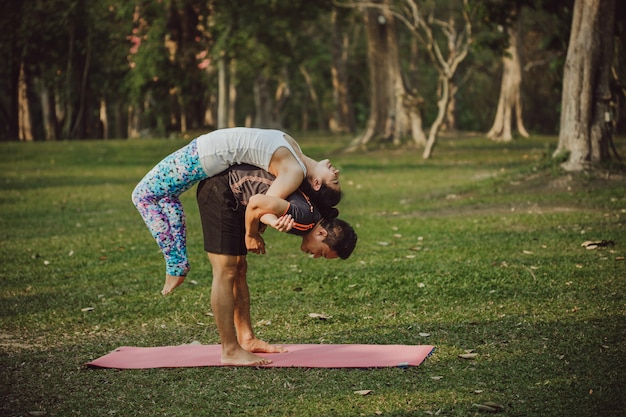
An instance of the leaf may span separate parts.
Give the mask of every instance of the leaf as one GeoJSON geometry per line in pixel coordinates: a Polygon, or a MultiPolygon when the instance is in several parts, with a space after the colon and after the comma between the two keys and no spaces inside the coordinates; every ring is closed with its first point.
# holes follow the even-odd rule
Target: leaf
{"type": "Polygon", "coordinates": [[[326,320],[332,318],[332,316],[324,315],[326,314],[314,313],[309,313],[308,316],[312,318],[317,318],[321,320],[326,320]]]}
{"type": "Polygon", "coordinates": [[[373,392],[373,390],[358,390],[353,392],[355,393],[353,394],[362,395],[360,396],[365,396],[373,392]]]}
{"type": "Polygon", "coordinates": [[[503,411],[504,410],[504,406],[500,404],[493,402],[483,402],[483,406],[484,405],[494,408],[499,411],[503,411]]]}
{"type": "Polygon", "coordinates": [[[581,244],[581,246],[587,248],[585,249],[591,250],[595,249],[599,247],[605,247],[614,245],[614,242],[610,240],[600,240],[598,241],[586,241],[581,244]]]}
{"type": "Polygon", "coordinates": [[[476,403],[472,405],[480,411],[481,411],[493,413],[504,411],[504,406],[500,404],[493,402],[485,402],[481,404],[476,403]]]}
{"type": "Polygon", "coordinates": [[[480,411],[495,413],[498,411],[498,410],[492,407],[482,404],[475,404],[477,403],[473,404],[474,405],[472,406],[480,411]]]}
{"type": "Polygon", "coordinates": [[[462,359],[475,359],[478,355],[478,353],[465,353],[463,354],[459,354],[458,357],[462,359]]]}
{"type": "Polygon", "coordinates": [[[436,380],[440,380],[444,378],[443,376],[433,376],[429,378],[432,378],[430,379],[436,380]]]}
{"type": "Polygon", "coordinates": [[[84,307],[86,308],[81,308],[82,313],[83,312],[88,312],[93,311],[96,309],[93,307],[84,307]]]}
{"type": "Polygon", "coordinates": [[[432,334],[428,333],[421,332],[417,334],[421,337],[428,337],[432,334]]]}

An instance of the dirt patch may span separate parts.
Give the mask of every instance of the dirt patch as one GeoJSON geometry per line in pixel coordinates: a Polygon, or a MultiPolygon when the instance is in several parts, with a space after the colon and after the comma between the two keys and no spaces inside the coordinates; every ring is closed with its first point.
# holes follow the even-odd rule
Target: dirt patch
{"type": "MultiPolygon", "coordinates": [[[[470,217],[475,216],[507,215],[516,214],[533,214],[542,215],[560,213],[568,213],[586,211],[592,212],[592,209],[583,209],[579,207],[555,206],[541,206],[537,204],[530,204],[525,206],[523,205],[514,206],[508,205],[492,206],[474,207],[458,207],[444,208],[431,211],[430,210],[413,212],[405,214],[398,214],[398,217],[404,217],[441,218],[459,216],[461,215],[470,217]]],[[[385,214],[390,216],[390,213],[385,214]]]]}
{"type": "Polygon", "coordinates": [[[17,338],[12,335],[7,333],[1,332],[0,335],[0,350],[10,351],[15,350],[26,350],[39,349],[43,347],[40,344],[36,343],[27,343],[17,338]]]}

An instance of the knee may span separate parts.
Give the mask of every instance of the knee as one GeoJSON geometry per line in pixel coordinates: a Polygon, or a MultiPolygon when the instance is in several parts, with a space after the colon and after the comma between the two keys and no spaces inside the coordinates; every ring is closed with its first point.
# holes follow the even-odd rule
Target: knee
{"type": "Polygon", "coordinates": [[[134,189],[131,195],[131,199],[133,203],[136,207],[142,202],[144,193],[142,192],[141,192],[139,184],[134,188],[134,189]]]}
{"type": "Polygon", "coordinates": [[[214,278],[226,279],[231,280],[235,280],[245,276],[247,271],[247,263],[244,257],[234,257],[226,256],[221,259],[227,262],[216,262],[213,258],[212,262],[213,274],[214,278]]]}

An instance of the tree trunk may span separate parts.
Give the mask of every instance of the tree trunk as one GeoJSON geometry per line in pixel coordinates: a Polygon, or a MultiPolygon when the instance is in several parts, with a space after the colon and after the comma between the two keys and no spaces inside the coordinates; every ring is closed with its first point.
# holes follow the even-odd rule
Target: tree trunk
{"type": "Polygon", "coordinates": [[[583,171],[609,159],[609,145],[612,139],[612,129],[610,108],[611,94],[609,87],[609,79],[613,53],[615,0],[575,0],[574,12],[569,44],[565,63],[562,100],[562,108],[558,147],[554,154],[555,158],[567,153],[567,159],[561,166],[567,171],[583,171]]]}
{"type": "Polygon", "coordinates": [[[188,128],[187,127],[187,119],[186,104],[182,92],[182,88],[177,87],[175,90],[175,94],[177,102],[179,108],[180,118],[180,133],[184,134],[187,133],[188,128]]]}
{"type": "Polygon", "coordinates": [[[130,105],[128,108],[128,119],[127,117],[128,125],[128,131],[127,136],[132,139],[139,138],[140,134],[140,113],[139,109],[130,105]]]}
{"type": "Polygon", "coordinates": [[[325,119],[322,111],[321,104],[309,73],[304,66],[305,65],[300,65],[299,68],[300,72],[302,75],[309,91],[309,96],[315,108],[316,113],[317,117],[318,126],[317,127],[318,131],[326,131],[325,119]]]}
{"type": "Polygon", "coordinates": [[[518,132],[525,138],[530,137],[523,124],[520,89],[521,89],[522,76],[520,54],[521,40],[521,20],[516,9],[511,16],[512,23],[507,29],[509,45],[502,60],[503,64],[503,70],[500,93],[496,114],[493,125],[487,134],[487,137],[495,141],[508,142],[512,140],[512,123],[513,117],[515,117],[518,132]]]}
{"type": "Polygon", "coordinates": [[[406,99],[410,94],[405,87],[401,72],[395,22],[394,18],[388,8],[389,0],[384,0],[380,7],[370,7],[364,10],[364,16],[368,45],[368,63],[370,79],[370,113],[365,131],[351,142],[346,151],[353,151],[357,149],[365,149],[370,140],[379,138],[384,141],[399,144],[402,137],[413,133],[414,140],[424,133],[411,131],[422,124],[414,122],[416,118],[422,119],[419,109],[405,108],[406,103],[415,103],[419,101],[406,99]]]}
{"type": "Polygon", "coordinates": [[[438,109],[438,114],[429,131],[428,139],[423,154],[423,159],[428,159],[432,154],[433,149],[439,129],[444,119],[449,100],[449,79],[444,75],[440,75],[439,80],[441,91],[437,105],[438,109]]]}
{"type": "Polygon", "coordinates": [[[85,115],[86,109],[85,110],[88,95],[89,85],[88,81],[89,79],[91,59],[91,35],[87,34],[87,47],[84,60],[82,63],[82,67],[80,83],[79,98],[79,105],[76,117],[76,119],[70,132],[70,138],[85,138],[87,135],[87,126],[88,122],[85,115]]]}
{"type": "Polygon", "coordinates": [[[19,139],[22,141],[33,141],[32,125],[28,95],[28,85],[23,62],[20,68],[20,73],[18,85],[18,111],[19,139]]]}
{"type": "Polygon", "coordinates": [[[235,59],[231,59],[229,67],[229,85],[228,108],[228,127],[236,127],[236,113],[237,91],[236,86],[237,66],[237,62],[235,59]]]}
{"type": "Polygon", "coordinates": [[[348,85],[347,69],[348,57],[348,38],[347,34],[342,32],[338,20],[338,11],[334,7],[331,15],[332,33],[332,64],[331,71],[333,90],[333,99],[335,107],[334,118],[334,125],[330,124],[332,132],[345,132],[354,133],[356,130],[356,125],[353,105],[351,96],[348,85]]]}
{"type": "Polygon", "coordinates": [[[107,110],[107,106],[106,101],[103,97],[100,101],[100,107],[99,118],[102,128],[102,138],[105,139],[109,139],[109,120],[107,110]]]}
{"type": "Polygon", "coordinates": [[[263,128],[282,128],[281,114],[281,110],[285,104],[286,100],[289,95],[289,90],[286,81],[280,81],[273,99],[270,93],[270,82],[264,74],[260,73],[255,80],[254,87],[255,116],[253,126],[263,128]]]}
{"type": "Polygon", "coordinates": [[[228,127],[228,96],[229,92],[228,85],[227,58],[223,56],[218,61],[218,107],[217,128],[220,129],[228,127]]]}
{"type": "Polygon", "coordinates": [[[45,136],[45,140],[58,140],[58,130],[55,101],[54,96],[47,85],[40,79],[37,82],[41,105],[41,109],[44,127],[45,136]]]}
{"type": "Polygon", "coordinates": [[[449,85],[449,100],[444,119],[441,128],[442,131],[456,131],[456,112],[457,108],[456,101],[457,93],[460,87],[453,81],[455,80],[450,80],[449,85]]]}

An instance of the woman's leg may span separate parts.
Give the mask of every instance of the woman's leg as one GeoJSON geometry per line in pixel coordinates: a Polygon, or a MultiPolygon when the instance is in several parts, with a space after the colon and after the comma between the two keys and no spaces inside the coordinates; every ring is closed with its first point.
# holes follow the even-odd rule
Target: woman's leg
{"type": "Polygon", "coordinates": [[[132,199],[147,226],[163,253],[166,263],[166,275],[174,278],[176,286],[180,284],[189,270],[189,264],[186,251],[186,238],[185,215],[179,196],[199,181],[207,177],[198,160],[196,144],[193,140],[190,144],[171,154],[154,167],[140,182],[133,191],[132,199]]]}

